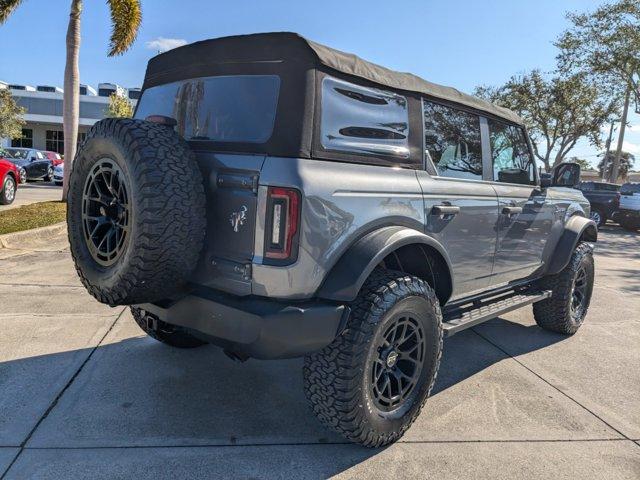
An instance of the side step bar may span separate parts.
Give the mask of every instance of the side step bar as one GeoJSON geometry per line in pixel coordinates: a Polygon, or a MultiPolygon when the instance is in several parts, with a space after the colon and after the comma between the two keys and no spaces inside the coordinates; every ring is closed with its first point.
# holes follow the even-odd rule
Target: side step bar
{"type": "Polygon", "coordinates": [[[473,301],[455,308],[449,311],[445,310],[444,315],[443,328],[445,337],[449,337],[458,332],[499,316],[505,313],[550,297],[552,293],[551,289],[541,291],[511,292],[473,301]]]}

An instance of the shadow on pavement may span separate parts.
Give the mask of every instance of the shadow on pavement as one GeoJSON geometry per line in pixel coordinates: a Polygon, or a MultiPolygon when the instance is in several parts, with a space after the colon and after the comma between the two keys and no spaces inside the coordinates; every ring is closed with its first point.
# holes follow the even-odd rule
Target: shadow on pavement
{"type": "MultiPolygon", "coordinates": [[[[346,443],[344,439],[321,426],[307,406],[302,387],[302,359],[267,362],[252,360],[240,365],[228,359],[219,348],[209,346],[190,350],[177,350],[147,338],[128,338],[98,347],[90,360],[31,438],[26,447],[102,447],[220,445],[280,445],[346,443]]],[[[466,332],[446,340],[440,372],[431,396],[435,396],[509,356],[494,348],[468,349],[470,341],[477,341],[476,332],[466,332]]],[[[543,348],[567,338],[540,330],[537,326],[525,326],[502,319],[490,321],[491,328],[504,328],[504,335],[520,337],[527,330],[529,341],[519,343],[516,355],[543,348]]],[[[79,352],[70,351],[0,363],[0,385],[23,372],[32,372],[49,363],[59,363],[79,352]]],[[[333,465],[327,475],[336,474],[383,451],[350,446],[341,462],[327,462],[327,458],[319,458],[317,467],[326,468],[333,465]],[[352,463],[345,466],[344,459],[349,457],[352,463]]],[[[0,431],[5,423],[0,419],[0,431]]]]}

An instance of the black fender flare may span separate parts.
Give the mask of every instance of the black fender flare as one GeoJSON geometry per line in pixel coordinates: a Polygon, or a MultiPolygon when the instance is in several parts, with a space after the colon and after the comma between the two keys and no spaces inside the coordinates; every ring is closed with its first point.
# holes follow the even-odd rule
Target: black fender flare
{"type": "Polygon", "coordinates": [[[562,234],[556,245],[553,253],[550,259],[546,274],[557,274],[567,266],[578,243],[582,239],[588,241],[597,242],[597,227],[594,221],[579,215],[573,215],[566,223],[562,234]]]}
{"type": "Polygon", "coordinates": [[[387,255],[401,247],[412,244],[420,244],[432,247],[445,259],[453,287],[453,277],[450,259],[442,245],[434,239],[417,230],[400,226],[387,226],[368,233],[354,243],[340,258],[326,276],[317,293],[319,298],[344,302],[349,302],[355,299],[364,283],[374,269],[387,255]]]}

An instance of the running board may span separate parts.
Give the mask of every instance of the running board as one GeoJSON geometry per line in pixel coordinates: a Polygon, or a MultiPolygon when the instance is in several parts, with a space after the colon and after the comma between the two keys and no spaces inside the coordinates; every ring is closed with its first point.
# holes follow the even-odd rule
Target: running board
{"type": "Polygon", "coordinates": [[[445,310],[444,315],[443,328],[445,337],[449,337],[458,332],[522,307],[545,299],[551,296],[552,290],[542,290],[544,291],[509,292],[463,304],[449,311],[445,310]]]}

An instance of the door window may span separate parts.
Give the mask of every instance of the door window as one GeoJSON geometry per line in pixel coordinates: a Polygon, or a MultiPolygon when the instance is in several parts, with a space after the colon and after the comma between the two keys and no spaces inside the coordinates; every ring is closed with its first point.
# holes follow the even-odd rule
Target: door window
{"type": "Polygon", "coordinates": [[[425,155],[428,161],[432,162],[440,176],[464,179],[482,180],[483,168],[481,146],[480,120],[478,115],[473,114],[429,101],[423,100],[425,155]]]}
{"type": "Polygon", "coordinates": [[[535,183],[535,166],[532,155],[529,150],[525,134],[522,128],[489,119],[490,140],[490,144],[492,156],[493,172],[494,181],[509,183],[513,183],[530,185],[535,183]]]}

